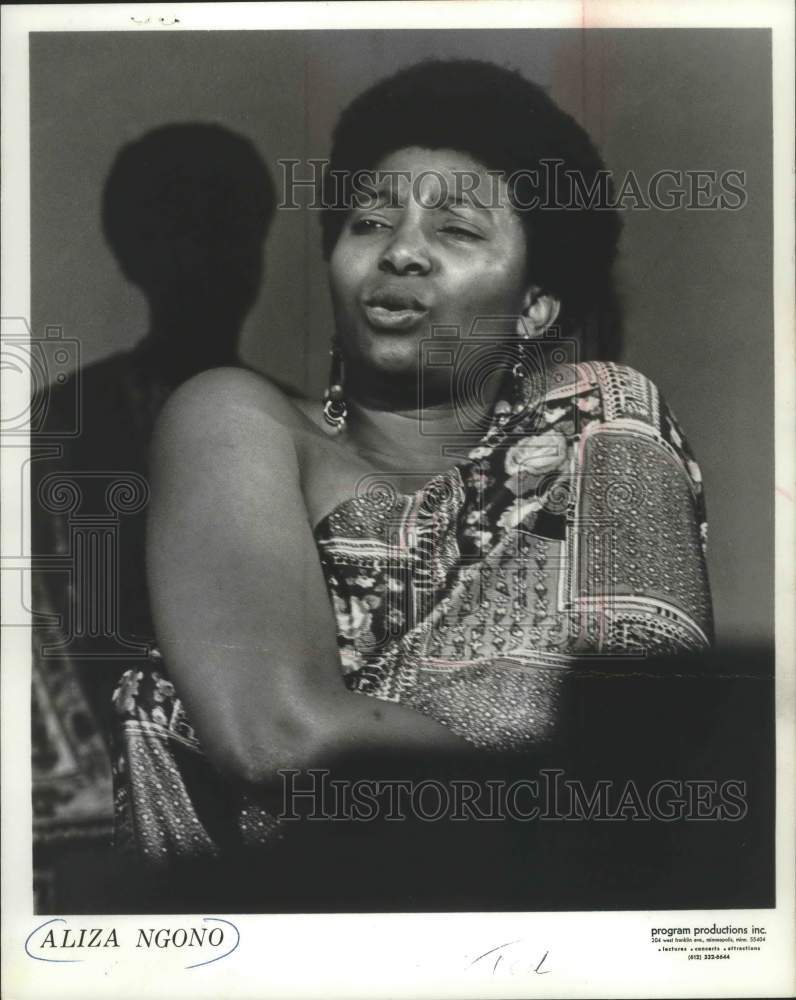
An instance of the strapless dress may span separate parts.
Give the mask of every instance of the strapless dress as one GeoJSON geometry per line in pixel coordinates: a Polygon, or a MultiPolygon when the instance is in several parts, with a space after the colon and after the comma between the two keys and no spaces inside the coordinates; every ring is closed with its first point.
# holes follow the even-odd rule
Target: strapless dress
{"type": "MultiPolygon", "coordinates": [[[[653,383],[629,366],[593,362],[553,367],[542,388],[532,379],[515,381],[513,395],[497,404],[486,433],[463,443],[449,470],[431,479],[418,472],[416,490],[405,489],[412,472],[402,472],[400,491],[388,473],[375,473],[315,526],[315,540],[336,622],[342,680],[353,693],[404,704],[441,722],[482,752],[522,752],[567,739],[566,686],[578,664],[703,649],[712,642],[712,614],[705,562],[706,523],[701,474],[680,427],[653,383]]],[[[255,791],[225,782],[208,761],[155,645],[149,669],[128,670],[115,692],[114,760],[117,842],[155,864],[267,844],[284,831],[274,807],[255,791]]]]}

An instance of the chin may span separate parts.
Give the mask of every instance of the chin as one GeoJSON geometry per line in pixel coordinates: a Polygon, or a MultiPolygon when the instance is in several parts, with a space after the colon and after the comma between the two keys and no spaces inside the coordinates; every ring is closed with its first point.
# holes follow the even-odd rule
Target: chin
{"type": "Polygon", "coordinates": [[[358,353],[361,367],[383,372],[410,374],[416,373],[421,357],[420,345],[427,336],[427,330],[399,333],[363,331],[358,339],[358,353]]]}
{"type": "Polygon", "coordinates": [[[418,355],[416,351],[409,353],[402,351],[384,350],[370,353],[367,357],[362,359],[361,365],[363,372],[372,372],[374,377],[385,376],[391,376],[407,380],[416,378],[418,371],[418,355]]]}

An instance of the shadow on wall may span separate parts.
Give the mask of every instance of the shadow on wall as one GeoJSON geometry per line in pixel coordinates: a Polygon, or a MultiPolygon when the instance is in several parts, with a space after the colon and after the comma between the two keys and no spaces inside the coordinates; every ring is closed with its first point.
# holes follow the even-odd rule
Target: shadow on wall
{"type": "Polygon", "coordinates": [[[173,124],[156,129],[120,150],[109,175],[103,195],[102,218],[104,234],[126,277],[144,292],[151,312],[148,339],[158,343],[158,367],[166,366],[180,374],[235,360],[241,325],[256,299],[262,281],[263,243],[275,211],[275,189],[269,170],[252,144],[246,139],[217,124],[173,124]]]}
{"type": "Polygon", "coordinates": [[[147,453],[156,417],[171,392],[190,375],[217,365],[238,364],[237,345],[244,319],[257,298],[262,278],[264,241],[273,217],[276,196],[270,173],[251,142],[216,124],[188,123],[159,127],[120,149],[103,189],[102,214],[104,234],[126,277],[142,289],[149,303],[150,326],[134,349],[115,354],[38,393],[32,404],[31,473],[34,620],[42,622],[33,632],[33,792],[36,883],[57,910],[66,870],[83,851],[95,858],[109,849],[112,814],[111,770],[108,749],[112,692],[119,674],[145,660],[153,633],[144,566],[144,523],[148,496],[147,453]]]}

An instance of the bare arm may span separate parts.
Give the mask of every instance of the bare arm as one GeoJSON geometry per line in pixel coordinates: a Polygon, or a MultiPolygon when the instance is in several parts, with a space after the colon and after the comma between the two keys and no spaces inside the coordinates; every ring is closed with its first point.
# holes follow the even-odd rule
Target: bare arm
{"type": "Polygon", "coordinates": [[[151,592],[158,638],[167,664],[210,760],[233,777],[256,782],[270,780],[277,768],[327,765],[337,754],[378,750],[466,748],[466,743],[440,724],[408,708],[347,692],[340,674],[334,619],[302,493],[293,432],[296,416],[280,391],[258,377],[235,369],[201,374],[178,391],[164,410],[153,445],[151,505],[147,549],[151,592]]]}

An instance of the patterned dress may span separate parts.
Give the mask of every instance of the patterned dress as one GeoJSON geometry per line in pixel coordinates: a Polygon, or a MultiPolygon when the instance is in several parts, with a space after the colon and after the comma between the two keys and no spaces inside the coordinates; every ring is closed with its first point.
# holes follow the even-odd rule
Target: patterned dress
{"type": "MultiPolygon", "coordinates": [[[[642,657],[703,649],[712,643],[712,612],[704,557],[706,526],[701,476],[680,428],[652,382],[626,365],[593,362],[561,365],[549,371],[542,385],[531,376],[515,378],[513,397],[498,403],[487,431],[456,465],[407,493],[394,489],[388,474],[375,474],[315,527],[316,544],[336,619],[342,676],[350,691],[401,703],[433,717],[484,751],[524,751],[566,739],[565,688],[571,675],[592,660],[642,657]]],[[[272,810],[253,790],[233,789],[218,778],[203,753],[173,687],[156,658],[151,671],[128,671],[113,697],[117,712],[116,795],[119,842],[136,848],[147,861],[165,863],[172,857],[216,856],[236,846],[253,846],[280,835],[282,826],[272,810]]]]}

